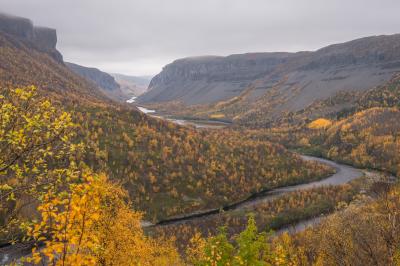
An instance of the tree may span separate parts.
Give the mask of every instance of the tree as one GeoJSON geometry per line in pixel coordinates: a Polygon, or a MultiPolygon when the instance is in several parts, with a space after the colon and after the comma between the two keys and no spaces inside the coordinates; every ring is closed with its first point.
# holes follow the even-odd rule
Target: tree
{"type": "Polygon", "coordinates": [[[237,252],[234,258],[234,265],[258,266],[266,265],[266,258],[270,253],[266,235],[265,233],[259,233],[255,222],[254,215],[251,215],[248,220],[248,223],[246,229],[240,233],[236,239],[237,247],[237,252]]]}
{"type": "Polygon", "coordinates": [[[68,190],[59,193],[49,190],[44,196],[42,202],[38,208],[41,216],[39,221],[27,227],[28,234],[37,243],[43,242],[44,248],[34,248],[32,256],[26,261],[35,263],[46,262],[53,265],[180,265],[179,255],[172,242],[159,239],[153,239],[145,236],[141,227],[142,214],[131,210],[130,206],[126,202],[127,195],[119,186],[111,184],[104,175],[97,175],[85,170],[79,183],[70,183],[68,190]]]}
{"type": "Polygon", "coordinates": [[[320,118],[311,122],[308,126],[311,129],[325,129],[332,125],[332,122],[329,120],[324,118],[320,118]]]}
{"type": "Polygon", "coordinates": [[[203,254],[199,254],[201,255],[193,261],[193,264],[197,266],[207,266],[205,265],[219,266],[230,265],[234,254],[234,248],[232,244],[228,240],[226,234],[225,228],[222,227],[217,235],[208,239],[207,243],[204,247],[203,254]]]}
{"type": "Polygon", "coordinates": [[[35,86],[4,91],[0,99],[0,168],[1,180],[0,193],[2,218],[4,217],[2,232],[10,234],[10,226],[22,229],[37,246],[32,250],[32,254],[27,260],[36,264],[40,262],[55,265],[180,265],[179,256],[171,240],[155,239],[145,236],[141,226],[142,214],[131,209],[126,192],[120,186],[109,182],[105,175],[93,173],[80,159],[82,157],[83,145],[73,143],[75,125],[72,122],[71,115],[52,106],[50,102],[37,94],[35,86]],[[19,205],[34,204],[38,212],[28,217],[18,216],[19,205]]]}
{"type": "Polygon", "coordinates": [[[38,96],[35,86],[4,90],[0,96],[0,212],[1,216],[0,229],[2,240],[7,241],[16,237],[15,230],[21,218],[19,214],[21,210],[35,202],[37,198],[50,187],[62,187],[67,178],[74,178],[76,167],[75,159],[79,157],[82,146],[71,142],[74,126],[70,114],[57,109],[47,100],[38,96]]]}
{"type": "Polygon", "coordinates": [[[267,237],[266,233],[259,233],[253,216],[251,215],[248,220],[246,229],[233,238],[233,242],[228,240],[226,231],[224,227],[220,228],[219,233],[215,236],[209,237],[207,240],[201,239],[197,233],[191,240],[191,245],[187,251],[188,252],[187,256],[192,264],[200,266],[216,266],[235,265],[260,266],[269,265],[268,261],[271,255],[270,248],[267,241],[267,237]]]}

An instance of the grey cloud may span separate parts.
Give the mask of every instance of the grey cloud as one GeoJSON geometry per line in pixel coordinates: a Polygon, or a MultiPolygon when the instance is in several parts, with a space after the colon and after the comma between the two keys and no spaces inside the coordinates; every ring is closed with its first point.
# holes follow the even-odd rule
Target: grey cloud
{"type": "Polygon", "coordinates": [[[400,2],[393,0],[279,0],[150,0],[0,0],[0,11],[30,18],[36,24],[57,28],[59,40],[58,47],[66,59],[80,64],[99,67],[106,71],[130,74],[153,74],[161,70],[162,66],[179,57],[209,54],[220,55],[248,52],[313,50],[328,44],[370,35],[398,33],[400,28],[398,13],[400,2]]]}

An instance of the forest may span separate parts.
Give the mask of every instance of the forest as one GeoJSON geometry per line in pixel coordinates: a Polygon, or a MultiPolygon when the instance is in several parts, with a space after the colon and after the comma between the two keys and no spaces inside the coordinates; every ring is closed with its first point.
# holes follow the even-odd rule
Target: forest
{"type": "Polygon", "coordinates": [[[37,92],[44,97],[50,98],[57,108],[61,108],[70,113],[72,120],[76,125],[75,132],[77,142],[81,141],[85,144],[84,162],[96,171],[106,173],[110,179],[116,180],[122,184],[139,210],[146,210],[146,219],[153,221],[172,216],[209,208],[217,208],[225,204],[246,198],[253,193],[261,190],[318,179],[328,176],[333,170],[323,165],[304,161],[281,146],[268,142],[245,140],[238,134],[231,132],[198,132],[192,129],[171,124],[164,121],[149,118],[131,106],[112,102],[98,92],[94,85],[72,73],[64,66],[59,65],[47,56],[32,49],[21,43],[19,49],[13,44],[14,40],[0,35],[2,42],[1,60],[8,63],[0,69],[2,75],[0,81],[2,87],[11,89],[17,86],[25,87],[33,84],[38,88],[37,92]],[[46,65],[51,66],[51,72],[46,65]]]}
{"type": "MultiPolygon", "coordinates": [[[[338,186],[318,188],[289,194],[271,201],[251,207],[244,213],[222,213],[199,224],[186,224],[178,226],[143,229],[141,225],[143,214],[121,186],[121,182],[115,183],[85,163],[88,148],[79,135],[81,125],[74,123],[73,115],[53,106],[51,101],[40,95],[35,87],[10,89],[1,96],[2,106],[1,142],[3,147],[1,161],[2,176],[6,178],[1,186],[2,212],[2,238],[14,241],[25,241],[39,246],[33,248],[32,254],[23,260],[37,264],[43,261],[53,262],[57,265],[119,265],[123,262],[134,265],[299,265],[319,264],[323,260],[323,265],[352,264],[356,261],[390,265],[398,262],[398,227],[399,189],[383,183],[379,186],[375,184],[365,187],[365,181],[338,186]],[[319,226],[291,236],[286,233],[277,236],[268,231],[306,218],[335,211],[334,215],[328,215],[319,226]],[[346,222],[360,221],[349,226],[346,222]],[[374,193],[360,193],[366,189],[374,193]],[[29,207],[34,204],[36,211],[29,207]],[[365,236],[365,230],[371,233],[365,236]]],[[[237,138],[249,139],[246,135],[240,134],[237,138]]],[[[325,129],[327,124],[320,121],[317,125],[322,124],[325,129]]]]}
{"type": "Polygon", "coordinates": [[[8,247],[22,243],[29,248],[29,254],[19,259],[18,263],[61,265],[400,265],[400,236],[399,232],[400,190],[395,178],[400,172],[399,109],[400,76],[396,75],[384,85],[358,93],[341,92],[328,99],[315,102],[303,110],[276,118],[265,116],[269,109],[282,104],[281,100],[265,102],[278,91],[274,88],[249,112],[243,112],[246,90],[242,96],[210,107],[207,112],[198,107],[190,110],[178,108],[176,115],[192,115],[197,118],[235,121],[231,127],[219,130],[202,129],[174,124],[164,120],[147,116],[131,105],[113,102],[100,93],[95,85],[70,72],[65,66],[14,38],[0,34],[0,247],[8,247]],[[362,168],[364,175],[349,183],[294,191],[241,209],[222,211],[223,207],[246,199],[260,192],[267,192],[277,188],[312,182],[329,177],[338,170],[326,164],[302,159],[299,154],[310,154],[362,168]],[[167,225],[156,225],[160,221],[205,211],[219,208],[218,213],[202,219],[167,225]],[[319,220],[313,227],[290,234],[279,231],[311,219],[319,220]]]}
{"type": "Polygon", "coordinates": [[[285,144],[285,146],[294,149],[299,149],[307,153],[321,156],[365,168],[380,170],[395,175],[399,174],[399,130],[397,122],[399,118],[398,94],[400,90],[399,75],[395,75],[390,81],[383,85],[369,90],[353,99],[346,94],[341,94],[318,104],[319,108],[329,105],[331,109],[336,109],[335,106],[342,106],[344,102],[352,102],[352,107],[337,112],[314,120],[304,119],[297,123],[292,124],[288,123],[280,124],[270,130],[253,131],[256,139],[275,140],[285,144]]]}
{"type": "Polygon", "coordinates": [[[304,161],[298,156],[288,151],[280,145],[265,141],[253,141],[233,131],[204,131],[200,132],[161,121],[144,118],[136,112],[127,110],[96,110],[76,111],[83,138],[83,142],[87,145],[86,163],[93,169],[106,172],[110,178],[118,179],[129,192],[134,203],[142,210],[146,210],[146,217],[155,221],[160,219],[204,209],[215,208],[244,199],[256,192],[281,186],[290,185],[316,180],[330,175],[334,170],[322,164],[304,161]]]}
{"type": "MultiPolygon", "coordinates": [[[[2,176],[1,193],[1,205],[2,217],[0,233],[3,241],[19,242],[23,241],[34,245],[31,255],[23,259],[27,262],[37,264],[44,261],[61,265],[90,265],[94,264],[117,265],[122,261],[135,265],[165,265],[189,263],[186,257],[181,258],[182,251],[178,250],[171,238],[161,234],[152,237],[144,232],[140,224],[144,213],[132,210],[138,207],[121,186],[121,182],[112,182],[103,174],[92,169],[86,164],[88,147],[79,136],[79,125],[74,122],[73,115],[52,105],[51,101],[40,95],[34,86],[5,90],[0,98],[2,123],[1,128],[1,172],[2,176]]],[[[299,206],[312,203],[317,191],[307,195],[296,195],[299,206]]],[[[279,214],[284,203],[278,205],[261,206],[258,208],[275,209],[279,214]]],[[[330,199],[335,200],[338,192],[320,191],[330,199]]],[[[318,165],[310,165],[311,169],[318,170],[318,165]]],[[[198,235],[186,235],[198,240],[198,235]]],[[[212,237],[201,241],[214,241],[212,237]]],[[[332,169],[321,168],[326,172],[332,169]]],[[[235,143],[235,139],[227,139],[235,143]]],[[[345,188],[343,195],[348,193],[345,188]]],[[[202,257],[195,257],[200,261],[202,257]]]]}

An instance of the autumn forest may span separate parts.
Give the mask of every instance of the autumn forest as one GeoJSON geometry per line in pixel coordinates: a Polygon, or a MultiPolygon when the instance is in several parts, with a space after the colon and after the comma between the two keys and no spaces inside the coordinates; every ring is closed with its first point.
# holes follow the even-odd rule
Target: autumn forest
{"type": "MultiPolygon", "coordinates": [[[[339,90],[320,98],[304,97],[311,101],[295,107],[292,96],[301,98],[307,86],[298,81],[287,84],[292,76],[283,71],[304,71],[304,76],[310,75],[308,71],[339,59],[340,67],[347,63],[346,56],[317,54],[316,59],[300,54],[261,58],[232,59],[227,67],[217,59],[192,68],[189,76],[177,66],[171,73],[163,73],[174,67],[169,65],[151,81],[148,94],[139,97],[139,103],[122,101],[111,97],[112,93],[92,80],[69,69],[54,47],[43,47],[36,40],[16,34],[14,28],[5,25],[10,18],[0,13],[0,265],[194,265],[198,266],[255,265],[400,265],[400,187],[397,179],[400,174],[400,77],[395,65],[384,65],[381,76],[388,75],[385,69],[390,69],[390,78],[375,85],[356,90],[339,90]],[[226,69],[254,67],[267,62],[268,66],[248,84],[248,75],[241,83],[247,85],[237,95],[213,102],[186,103],[184,95],[170,101],[145,100],[155,91],[175,87],[163,84],[177,73],[194,82],[201,80],[207,65],[220,64],[206,82],[227,82],[216,75],[226,69]],[[155,114],[143,112],[138,106],[154,109],[155,114]],[[277,70],[270,70],[270,64],[278,64],[277,70]]],[[[363,54],[365,47],[356,43],[353,61],[368,64],[373,56],[363,54]]],[[[336,77],[324,80],[330,82],[345,79],[336,77]]],[[[386,58],[395,58],[397,49],[389,54],[386,58]]],[[[193,66],[185,61],[185,69],[193,66]]],[[[223,72],[223,78],[232,76],[223,72]]]]}

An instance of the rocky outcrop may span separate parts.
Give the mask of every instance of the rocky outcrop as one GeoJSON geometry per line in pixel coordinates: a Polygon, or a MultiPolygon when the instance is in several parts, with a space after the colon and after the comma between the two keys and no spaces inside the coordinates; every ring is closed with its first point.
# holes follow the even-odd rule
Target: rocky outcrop
{"type": "MultiPolygon", "coordinates": [[[[142,103],[176,101],[180,101],[188,105],[214,103],[227,100],[237,96],[247,101],[240,108],[258,100],[263,97],[268,98],[268,93],[273,94],[275,99],[281,97],[282,99],[275,109],[281,109],[287,111],[294,111],[302,108],[316,100],[325,98],[333,95],[339,91],[348,90],[364,90],[379,85],[390,79],[394,73],[400,70],[400,34],[385,36],[376,36],[359,39],[345,43],[332,45],[313,52],[285,53],[265,53],[234,55],[225,57],[204,57],[180,59],[164,67],[161,73],[154,77],[150,84],[148,91],[137,100],[142,103]],[[273,87],[275,92],[270,92],[273,87]],[[242,97],[245,92],[246,97],[242,97]]],[[[262,103],[268,103],[268,99],[264,99],[262,103]]]]}
{"type": "Polygon", "coordinates": [[[28,19],[9,15],[0,13],[0,30],[4,33],[8,34],[22,41],[26,44],[42,52],[49,54],[52,58],[61,63],[63,62],[62,55],[57,51],[56,47],[57,41],[57,37],[56,30],[54,29],[43,27],[38,27],[34,26],[32,22],[28,19]]]}
{"type": "Polygon", "coordinates": [[[209,56],[188,58],[177,60],[170,64],[164,67],[162,72],[153,78],[149,86],[149,91],[139,98],[139,102],[150,102],[180,100],[189,104],[208,103],[232,97],[240,93],[253,81],[266,75],[285,62],[295,55],[287,53],[252,53],[254,54],[232,55],[227,57],[209,56]]]}
{"type": "Polygon", "coordinates": [[[0,30],[9,34],[12,35],[25,39],[32,40],[33,38],[33,23],[28,19],[24,18],[16,17],[9,15],[0,13],[0,30]]]}
{"type": "Polygon", "coordinates": [[[34,36],[33,41],[38,47],[42,47],[44,49],[56,49],[57,39],[57,37],[56,30],[54,29],[43,27],[34,27],[34,36]]]}
{"type": "Polygon", "coordinates": [[[96,68],[88,67],[86,67],[72,63],[66,62],[67,67],[73,71],[77,74],[95,83],[102,88],[110,92],[120,88],[120,86],[115,81],[114,77],[107,73],[103,72],[96,68]]]}
{"type": "MultiPolygon", "coordinates": [[[[29,77],[29,73],[21,74],[23,73],[10,73],[10,69],[21,70],[12,64],[9,58],[16,55],[9,55],[15,53],[23,56],[25,60],[24,65],[26,68],[27,62],[36,62],[33,64],[42,64],[48,66],[52,69],[52,73],[58,73],[51,78],[63,84],[67,84],[72,83],[81,85],[77,87],[83,87],[90,88],[90,94],[96,94],[100,97],[106,96],[114,100],[121,101],[126,101],[133,96],[125,94],[112,76],[97,69],[85,67],[70,63],[64,63],[62,56],[56,49],[57,41],[57,34],[55,29],[44,27],[37,27],[28,19],[0,13],[0,47],[7,47],[13,51],[5,52],[0,54],[4,59],[0,61],[0,72],[9,74],[9,77],[1,77],[9,80],[20,74],[23,76],[29,77]]],[[[37,73],[37,79],[40,80],[48,78],[41,75],[41,73],[37,73]]],[[[31,77],[31,80],[27,80],[29,85],[36,79],[31,77]]],[[[50,90],[55,88],[48,88],[40,82],[35,82],[50,90]]],[[[68,85],[63,85],[62,88],[68,88],[68,85]]],[[[54,81],[53,85],[58,83],[54,81]]],[[[31,69],[35,68],[31,65],[31,69]]]]}
{"type": "Polygon", "coordinates": [[[384,68],[386,63],[397,62],[400,58],[400,34],[396,34],[394,35],[389,35],[375,36],[358,39],[344,43],[331,45],[311,53],[300,61],[301,65],[300,69],[306,70],[311,69],[326,68],[334,66],[349,66],[381,64],[384,68]]]}

